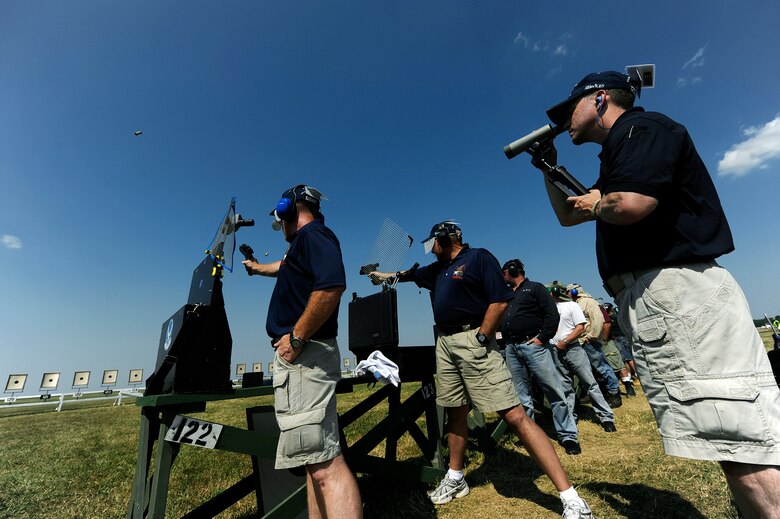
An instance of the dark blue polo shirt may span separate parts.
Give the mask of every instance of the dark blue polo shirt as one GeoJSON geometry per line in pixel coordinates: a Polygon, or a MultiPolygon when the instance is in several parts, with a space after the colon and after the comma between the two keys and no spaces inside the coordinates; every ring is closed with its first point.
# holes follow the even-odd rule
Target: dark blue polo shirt
{"type": "Polygon", "coordinates": [[[668,265],[709,261],[734,250],[732,235],[713,182],[685,127],[660,113],[646,112],[638,106],[622,114],[615,122],[602,146],[600,174],[595,187],[604,195],[614,192],[634,192],[658,199],[658,207],[641,221],[631,225],[615,225],[598,220],[596,243],[599,270],[603,280],[619,273],[668,265]]]}
{"type": "Polygon", "coordinates": [[[434,294],[434,319],[437,325],[458,326],[467,324],[480,325],[490,303],[512,300],[513,294],[504,281],[499,263],[488,250],[480,248],[471,248],[465,243],[463,248],[452,261],[438,261],[427,266],[416,269],[413,275],[413,280],[419,287],[431,290],[434,294]]]}
{"type": "MultiPolygon", "coordinates": [[[[337,287],[346,287],[345,273],[339,241],[333,232],[320,221],[313,221],[300,229],[291,242],[280,268],[269,306],[266,327],[269,337],[275,338],[290,333],[303,312],[313,291],[337,287]]],[[[324,339],[336,337],[338,330],[338,306],[325,323],[313,334],[311,338],[324,339]]]]}

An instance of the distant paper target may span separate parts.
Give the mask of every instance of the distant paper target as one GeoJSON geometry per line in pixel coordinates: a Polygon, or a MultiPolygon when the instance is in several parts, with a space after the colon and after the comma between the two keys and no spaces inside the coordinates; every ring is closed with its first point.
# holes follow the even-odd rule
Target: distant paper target
{"type": "Polygon", "coordinates": [[[57,387],[59,382],[60,374],[59,372],[53,373],[44,373],[41,381],[40,390],[55,390],[57,387]]]}
{"type": "Polygon", "coordinates": [[[111,385],[115,385],[117,382],[118,370],[104,370],[103,375],[102,381],[102,385],[106,386],[111,385]]]}
{"type": "Polygon", "coordinates": [[[132,369],[129,374],[129,378],[128,382],[131,384],[138,383],[142,382],[143,378],[143,369],[132,369]]]}
{"type": "Polygon", "coordinates": [[[252,370],[254,373],[262,372],[262,363],[253,363],[252,370]]]}
{"type": "Polygon", "coordinates": [[[5,392],[19,392],[23,391],[25,386],[28,375],[26,374],[13,374],[9,375],[5,389],[5,392]]]}
{"type": "Polygon", "coordinates": [[[246,364],[244,363],[242,364],[237,364],[236,369],[236,375],[243,375],[246,371],[246,364]]]}
{"type": "Polygon", "coordinates": [[[345,368],[349,368],[350,366],[350,360],[349,358],[345,358],[344,357],[343,362],[345,368]]]}
{"type": "Polygon", "coordinates": [[[90,377],[90,371],[76,371],[74,375],[72,387],[75,388],[84,388],[88,386],[90,377]]]}
{"type": "Polygon", "coordinates": [[[274,367],[273,363],[271,363],[269,362],[267,366],[269,374],[273,372],[273,367],[274,367]]]}

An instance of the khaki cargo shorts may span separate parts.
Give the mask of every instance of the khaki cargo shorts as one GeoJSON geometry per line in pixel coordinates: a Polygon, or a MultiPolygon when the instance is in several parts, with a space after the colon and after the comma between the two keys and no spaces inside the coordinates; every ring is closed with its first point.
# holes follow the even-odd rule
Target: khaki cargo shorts
{"type": "Polygon", "coordinates": [[[284,469],[325,462],[337,457],[341,452],[340,448],[335,395],[336,384],[340,378],[340,355],[335,338],[323,341],[311,340],[304,345],[300,355],[290,364],[275,354],[273,380],[275,413],[280,432],[275,464],[275,469],[284,469]]]}
{"type": "Polygon", "coordinates": [[[436,402],[443,407],[459,407],[471,401],[477,411],[484,413],[509,409],[521,403],[511,380],[511,375],[502,356],[498,350],[497,343],[493,339],[488,347],[482,346],[476,339],[476,329],[445,336],[438,336],[436,347],[437,373],[436,402]]]}
{"type": "Polygon", "coordinates": [[[620,325],[632,342],[634,358],[641,382],[656,419],[666,454],[703,460],[728,461],[764,465],[780,465],[780,392],[773,376],[764,346],[754,325],[745,297],[737,283],[729,273],[714,262],[653,269],[634,280],[628,274],[628,286],[617,295],[620,325]]]}

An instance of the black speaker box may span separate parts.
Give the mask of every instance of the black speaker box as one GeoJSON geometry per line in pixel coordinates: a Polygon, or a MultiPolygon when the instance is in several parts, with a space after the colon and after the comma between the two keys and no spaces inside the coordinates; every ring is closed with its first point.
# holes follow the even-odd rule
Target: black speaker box
{"type": "Polygon", "coordinates": [[[146,395],[173,393],[212,392],[232,389],[230,370],[232,347],[232,339],[224,307],[220,306],[198,305],[187,304],[165,321],[162,326],[155,371],[147,381],[146,395]]]}
{"type": "Polygon", "coordinates": [[[358,361],[363,360],[374,350],[381,350],[389,359],[394,360],[394,352],[399,343],[398,330],[397,301],[397,293],[393,288],[366,297],[356,298],[349,305],[349,350],[355,354],[358,361]]]}

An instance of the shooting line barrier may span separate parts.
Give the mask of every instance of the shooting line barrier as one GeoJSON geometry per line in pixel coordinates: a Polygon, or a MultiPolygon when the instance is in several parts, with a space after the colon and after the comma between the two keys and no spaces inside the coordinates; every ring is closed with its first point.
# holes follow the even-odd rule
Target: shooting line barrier
{"type": "MultiPolygon", "coordinates": [[[[273,395],[271,385],[215,393],[154,395],[138,398],[135,404],[141,408],[137,463],[127,518],[164,518],[173,465],[182,445],[194,445],[253,456],[253,471],[219,494],[186,513],[183,517],[214,517],[254,491],[257,495],[259,515],[266,519],[295,517],[306,509],[306,482],[273,507],[263,503],[262,485],[271,485],[274,481],[264,481],[258,469],[258,459],[274,464],[279,430],[249,430],[190,418],[185,415],[205,411],[208,402],[273,395]]],[[[390,385],[376,387],[369,396],[339,416],[342,453],[353,472],[391,478],[430,483],[438,482],[447,471],[441,455],[441,434],[444,417],[435,404],[435,386],[432,374],[420,380],[421,387],[405,400],[401,401],[401,388],[390,385]],[[387,416],[349,446],[343,430],[386,400],[388,404],[387,416]],[[426,464],[397,460],[397,442],[405,433],[409,434],[423,454],[426,464]],[[384,458],[369,453],[384,441],[385,445],[384,458]],[[427,436],[415,422],[421,417],[425,417],[427,436]]],[[[351,393],[355,385],[373,383],[374,377],[342,378],[337,387],[337,393],[351,393]]]]}

